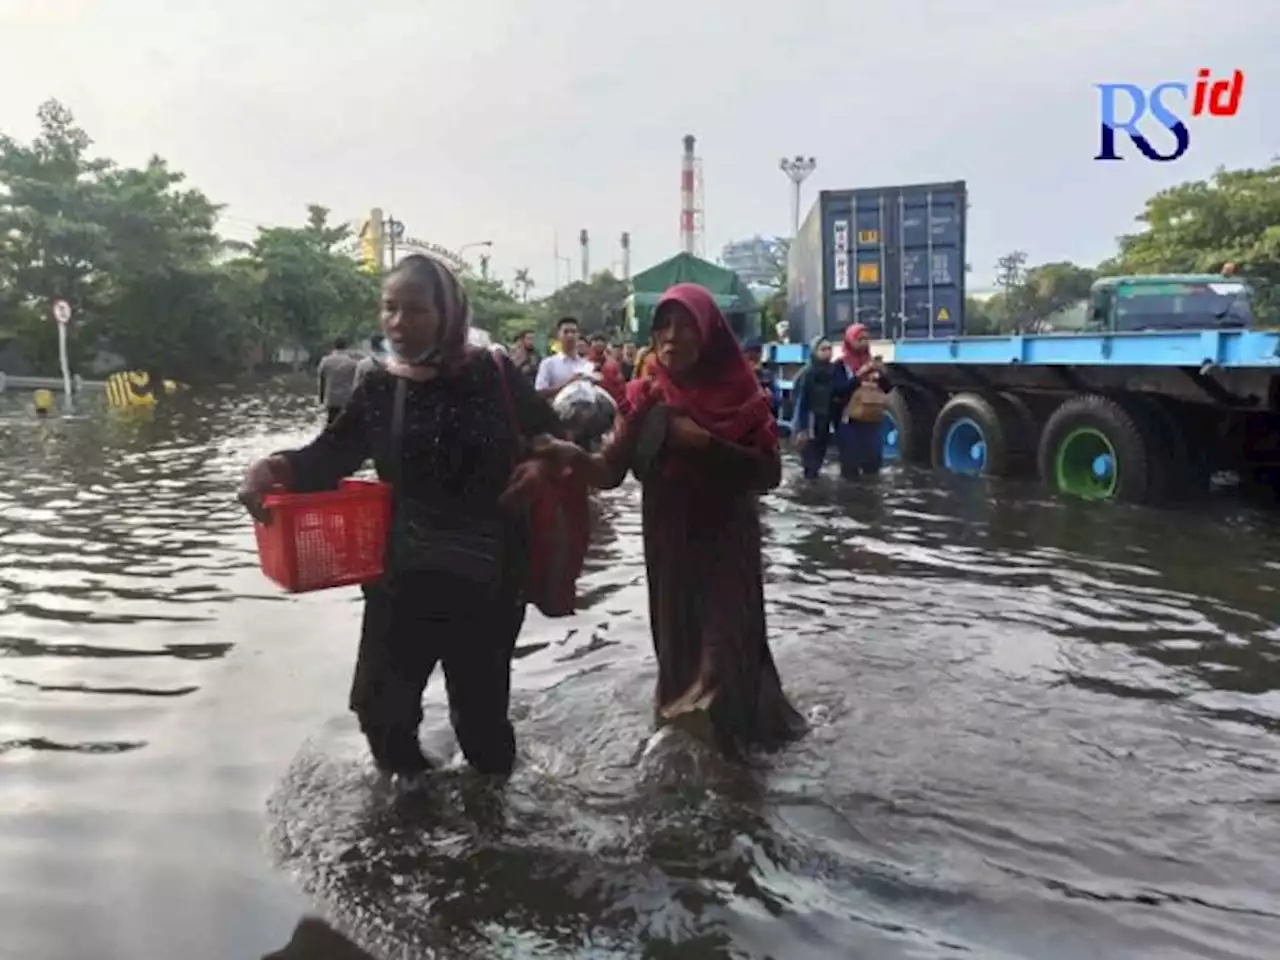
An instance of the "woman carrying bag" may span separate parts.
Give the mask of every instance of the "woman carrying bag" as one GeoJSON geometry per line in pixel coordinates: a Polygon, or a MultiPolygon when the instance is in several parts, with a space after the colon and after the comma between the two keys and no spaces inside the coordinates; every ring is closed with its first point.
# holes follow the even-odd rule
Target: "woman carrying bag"
{"type": "Polygon", "coordinates": [[[301,449],[274,454],[251,466],[239,496],[254,517],[263,520],[262,495],[281,487],[298,493],[330,489],[372,457],[380,477],[394,486],[394,502],[384,578],[365,587],[363,624],[350,702],[379,770],[395,774],[415,774],[431,768],[418,740],[423,689],[437,664],[443,667],[454,731],[468,764],[482,773],[508,775],[516,759],[514,733],[508,715],[512,655],[524,619],[529,571],[529,524],[519,509],[550,476],[544,461],[519,461],[530,440],[558,433],[554,414],[507,359],[468,345],[470,306],[459,280],[437,259],[416,255],[404,258],[385,276],[380,319],[390,356],[383,365],[366,372],[346,407],[318,438],[301,449]]]}

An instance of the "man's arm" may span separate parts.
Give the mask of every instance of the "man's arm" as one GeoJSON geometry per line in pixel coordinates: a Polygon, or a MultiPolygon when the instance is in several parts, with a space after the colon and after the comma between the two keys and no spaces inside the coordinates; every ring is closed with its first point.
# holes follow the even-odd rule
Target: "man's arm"
{"type": "Polygon", "coordinates": [[[550,400],[559,392],[560,386],[552,384],[551,367],[552,357],[550,356],[540,362],[534,384],[535,390],[542,399],[550,400]]]}

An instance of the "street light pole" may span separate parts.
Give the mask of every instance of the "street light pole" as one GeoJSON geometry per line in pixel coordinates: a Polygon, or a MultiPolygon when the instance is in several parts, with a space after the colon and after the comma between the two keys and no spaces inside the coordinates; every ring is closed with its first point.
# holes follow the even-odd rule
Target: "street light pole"
{"type": "Polygon", "coordinates": [[[806,178],[813,173],[816,167],[816,160],[812,157],[805,157],[798,155],[792,158],[781,158],[780,163],[780,168],[788,177],[792,184],[792,238],[798,234],[800,223],[800,207],[801,185],[806,178]]]}
{"type": "MultiPolygon", "coordinates": [[[[463,252],[468,249],[482,247],[491,250],[493,244],[493,240],[486,240],[467,243],[459,247],[457,251],[457,255],[461,260],[463,252]]],[[[482,279],[487,279],[488,269],[488,255],[481,255],[481,275],[482,279]]]]}

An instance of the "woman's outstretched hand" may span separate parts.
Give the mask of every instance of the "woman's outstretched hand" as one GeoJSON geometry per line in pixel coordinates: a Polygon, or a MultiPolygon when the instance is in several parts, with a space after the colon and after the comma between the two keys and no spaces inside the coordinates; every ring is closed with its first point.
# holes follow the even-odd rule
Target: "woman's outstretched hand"
{"type": "Polygon", "coordinates": [[[289,487],[290,471],[288,462],[284,457],[274,455],[256,461],[249,469],[237,493],[237,498],[255,520],[265,523],[269,522],[269,513],[263,503],[263,497],[274,490],[289,487]]]}
{"type": "Polygon", "coordinates": [[[499,503],[504,507],[511,508],[525,506],[530,502],[537,487],[549,478],[550,472],[545,461],[530,459],[519,463],[512,472],[506,488],[500,497],[499,503]]]}
{"type": "Polygon", "coordinates": [[[500,498],[500,503],[505,507],[517,507],[525,505],[530,501],[538,485],[564,475],[579,466],[582,458],[586,456],[585,451],[574,444],[544,436],[533,440],[530,446],[530,458],[518,464],[512,473],[507,486],[500,498]]]}
{"type": "Polygon", "coordinates": [[[530,453],[535,460],[543,462],[558,471],[572,470],[580,466],[583,458],[587,455],[585,450],[573,443],[544,435],[536,438],[531,442],[530,453]]]}

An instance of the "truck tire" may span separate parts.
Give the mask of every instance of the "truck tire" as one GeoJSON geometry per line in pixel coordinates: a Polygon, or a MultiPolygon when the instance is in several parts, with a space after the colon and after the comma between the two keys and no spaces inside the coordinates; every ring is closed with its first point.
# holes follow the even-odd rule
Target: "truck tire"
{"type": "Polygon", "coordinates": [[[1041,436],[1037,460],[1041,479],[1056,493],[1092,500],[1116,500],[1134,503],[1148,503],[1151,492],[1151,477],[1156,465],[1158,436],[1116,401],[1095,393],[1070,398],[1060,405],[1047,420],[1041,436]]]}
{"type": "Polygon", "coordinates": [[[962,393],[952,396],[936,417],[932,433],[931,452],[933,466],[954,473],[969,475],[1006,476],[1009,466],[1009,449],[1006,419],[991,401],[976,393],[962,393]]]}
{"type": "Polygon", "coordinates": [[[1180,421],[1160,397],[1131,392],[1116,399],[1156,439],[1148,497],[1150,503],[1177,503],[1196,499],[1208,493],[1211,473],[1207,455],[1203,446],[1180,421]]]}
{"type": "Polygon", "coordinates": [[[1036,458],[1040,424],[1033,410],[1023,397],[1015,393],[1003,392],[989,398],[1001,416],[1001,421],[1004,426],[1008,460],[1004,477],[1034,477],[1036,470],[1036,458]]]}
{"type": "Polygon", "coordinates": [[[885,412],[884,435],[884,450],[886,462],[929,463],[931,431],[937,408],[931,396],[913,388],[895,385],[888,395],[885,412]]]}

